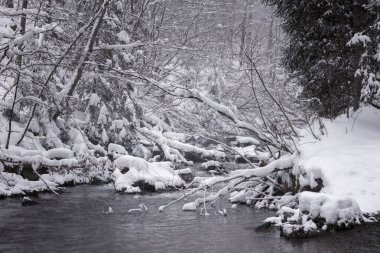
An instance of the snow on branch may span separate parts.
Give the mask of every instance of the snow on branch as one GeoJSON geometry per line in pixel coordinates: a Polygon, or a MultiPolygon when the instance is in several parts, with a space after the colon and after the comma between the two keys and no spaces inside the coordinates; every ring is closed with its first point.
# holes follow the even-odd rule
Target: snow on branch
{"type": "Polygon", "coordinates": [[[239,120],[235,113],[227,106],[216,102],[211,99],[197,90],[195,89],[186,90],[182,90],[176,89],[171,95],[187,98],[192,98],[204,103],[222,115],[228,118],[234,122],[238,128],[244,129],[253,132],[256,136],[261,141],[265,143],[269,143],[274,146],[281,149],[281,145],[278,141],[271,137],[262,133],[253,125],[247,122],[239,120]]]}
{"type": "Polygon", "coordinates": [[[80,168],[84,167],[84,165],[80,165],[77,159],[73,158],[66,159],[56,160],[49,159],[40,155],[28,156],[23,156],[7,155],[1,158],[0,157],[0,161],[10,163],[17,163],[33,165],[31,166],[37,168],[41,166],[45,167],[54,168],[64,167],[71,168],[80,168]]]}
{"type": "Polygon", "coordinates": [[[208,150],[204,149],[188,144],[180,142],[179,141],[170,139],[165,137],[160,133],[159,132],[150,130],[144,127],[145,128],[138,128],[137,130],[143,135],[151,137],[156,143],[160,145],[164,152],[167,159],[171,160],[174,159],[172,154],[170,152],[172,151],[168,148],[176,149],[184,152],[195,153],[205,157],[212,157],[218,159],[222,159],[225,157],[225,153],[217,150],[208,150]]]}
{"type": "Polygon", "coordinates": [[[12,8],[8,8],[0,7],[0,15],[3,16],[12,16],[31,15],[35,15],[44,16],[48,16],[48,13],[45,12],[37,9],[26,9],[16,10],[12,8]]]}
{"type": "Polygon", "coordinates": [[[24,34],[20,36],[17,37],[8,44],[3,45],[0,49],[1,50],[5,49],[6,48],[10,45],[16,45],[14,46],[20,45],[36,36],[36,35],[57,29],[59,29],[57,24],[55,23],[50,23],[52,24],[47,24],[41,27],[35,27],[24,34]]]}
{"type": "Polygon", "coordinates": [[[274,172],[278,171],[285,170],[294,166],[295,155],[293,154],[291,155],[287,155],[277,160],[275,160],[263,167],[239,171],[227,177],[214,177],[203,180],[197,188],[193,189],[187,194],[165,205],[159,207],[159,210],[162,211],[167,207],[197,192],[209,187],[222,183],[228,182],[228,184],[220,189],[217,193],[202,198],[198,198],[192,202],[188,203],[183,206],[183,210],[188,210],[186,211],[194,210],[201,204],[212,201],[216,200],[220,197],[227,194],[229,191],[234,189],[234,187],[247,180],[253,178],[263,178],[274,172]]]}
{"type": "Polygon", "coordinates": [[[42,100],[36,97],[32,96],[24,96],[26,97],[21,97],[16,100],[15,99],[15,103],[18,103],[22,101],[28,101],[36,103],[47,106],[48,105],[46,101],[42,101],[42,100]]]}
{"type": "Polygon", "coordinates": [[[363,35],[360,31],[360,33],[355,33],[354,35],[347,44],[347,46],[351,46],[356,45],[361,43],[365,47],[368,45],[366,44],[371,42],[371,40],[367,35],[363,35]]]}
{"type": "Polygon", "coordinates": [[[144,46],[144,43],[140,42],[141,41],[137,41],[132,43],[126,44],[111,45],[103,44],[93,48],[93,51],[102,50],[123,50],[130,51],[135,48],[138,47],[144,46]]]}

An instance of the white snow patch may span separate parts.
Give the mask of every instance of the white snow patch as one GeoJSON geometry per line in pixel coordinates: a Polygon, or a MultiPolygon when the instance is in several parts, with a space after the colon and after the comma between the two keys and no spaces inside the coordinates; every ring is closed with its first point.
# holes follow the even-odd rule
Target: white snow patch
{"type": "Polygon", "coordinates": [[[128,155],[124,155],[119,158],[114,162],[115,170],[113,174],[115,185],[116,191],[122,191],[130,193],[136,192],[140,192],[142,190],[138,187],[133,186],[137,181],[142,181],[155,187],[156,190],[163,190],[169,187],[180,187],[184,185],[184,181],[174,172],[173,168],[173,164],[170,162],[159,162],[151,163],[141,158],[128,155]],[[124,174],[120,173],[123,168],[127,168],[130,170],[124,174]]]}
{"type": "Polygon", "coordinates": [[[175,172],[179,175],[181,175],[192,174],[192,170],[189,168],[184,168],[186,169],[175,170],[175,172]]]}
{"type": "Polygon", "coordinates": [[[125,155],[128,154],[126,150],[123,146],[117,144],[111,143],[108,146],[108,153],[111,154],[125,155]]]}
{"type": "Polygon", "coordinates": [[[205,162],[201,164],[201,168],[206,169],[206,170],[211,167],[221,168],[222,166],[222,164],[220,162],[216,161],[209,161],[205,162]]]}
{"type": "Polygon", "coordinates": [[[260,143],[257,139],[250,137],[241,136],[237,136],[236,139],[239,144],[247,144],[256,145],[260,145],[260,143]]]}
{"type": "Polygon", "coordinates": [[[49,159],[69,159],[74,157],[74,153],[72,150],[64,148],[53,148],[55,149],[51,149],[43,153],[43,156],[49,159]]]}
{"type": "Polygon", "coordinates": [[[197,204],[194,202],[189,202],[191,203],[187,203],[183,205],[182,210],[185,211],[195,211],[197,208],[197,204]]]}
{"type": "Polygon", "coordinates": [[[362,216],[361,211],[356,201],[348,197],[335,197],[337,196],[321,193],[309,192],[305,191],[305,192],[300,193],[299,200],[299,209],[301,213],[306,212],[313,218],[321,217],[325,219],[327,224],[337,224],[344,223],[351,220],[353,218],[361,218],[362,216]]]}
{"type": "Polygon", "coordinates": [[[321,137],[322,141],[317,141],[309,134],[304,137],[300,142],[300,147],[301,155],[298,162],[301,167],[305,169],[306,173],[321,176],[324,185],[322,192],[339,197],[349,197],[356,201],[363,212],[373,212],[380,211],[380,130],[380,111],[371,107],[365,107],[358,110],[352,118],[347,119],[345,115],[340,116],[335,121],[323,120],[329,134],[321,137]]]}

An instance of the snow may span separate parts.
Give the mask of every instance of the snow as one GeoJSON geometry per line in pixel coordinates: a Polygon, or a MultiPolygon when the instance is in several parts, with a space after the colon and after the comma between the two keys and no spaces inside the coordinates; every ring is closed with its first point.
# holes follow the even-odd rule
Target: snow
{"type": "Polygon", "coordinates": [[[95,107],[99,105],[100,104],[100,100],[99,96],[95,93],[92,93],[89,99],[88,106],[95,106],[95,107]]]}
{"type": "MultiPolygon", "coordinates": [[[[23,178],[22,176],[12,173],[1,172],[0,183],[0,196],[25,195],[25,192],[35,192],[46,191],[47,187],[44,182],[40,181],[29,181],[23,178]]],[[[51,182],[47,182],[50,188],[56,190],[58,185],[55,183],[51,182]]]]}
{"type": "Polygon", "coordinates": [[[180,187],[184,185],[184,181],[174,172],[173,168],[173,164],[170,162],[159,162],[151,163],[141,158],[128,155],[125,155],[115,160],[114,164],[115,168],[113,175],[115,186],[116,191],[123,191],[128,193],[141,192],[141,190],[138,186],[134,186],[134,183],[139,182],[143,182],[153,186],[157,190],[164,190],[170,187],[180,187]],[[121,172],[123,168],[128,168],[129,170],[127,173],[123,174],[121,172]]]}
{"type": "Polygon", "coordinates": [[[122,31],[118,33],[117,36],[119,40],[127,44],[130,43],[130,38],[129,34],[125,31],[122,31]]]}
{"type": "Polygon", "coordinates": [[[117,144],[111,143],[108,146],[108,153],[111,154],[115,154],[115,153],[119,155],[124,155],[128,154],[126,150],[123,146],[117,144]]]}
{"type": "Polygon", "coordinates": [[[9,149],[3,149],[2,152],[7,155],[22,156],[34,156],[38,155],[42,156],[45,151],[43,150],[28,150],[21,147],[10,145],[9,149]]]}
{"type": "Polygon", "coordinates": [[[105,214],[113,214],[114,212],[115,211],[111,208],[113,207],[109,207],[107,211],[106,210],[105,214]]]}
{"type": "Polygon", "coordinates": [[[113,120],[111,125],[110,130],[125,130],[125,126],[127,126],[129,124],[127,119],[124,118],[123,120],[113,120]]]}
{"type": "Polygon", "coordinates": [[[38,121],[34,118],[33,118],[30,124],[29,129],[31,131],[36,134],[38,134],[40,131],[40,127],[38,121]]]}
{"type": "Polygon", "coordinates": [[[109,142],[109,138],[106,130],[103,128],[101,136],[102,141],[104,144],[109,142]]]}
{"type": "Polygon", "coordinates": [[[257,139],[250,137],[241,136],[237,136],[236,139],[236,141],[240,144],[245,144],[260,145],[260,143],[257,139]]]}
{"type": "Polygon", "coordinates": [[[204,157],[212,157],[218,160],[222,160],[226,157],[226,153],[216,150],[207,150],[187,143],[183,143],[175,140],[169,139],[164,137],[161,132],[147,129],[146,127],[136,129],[143,135],[148,136],[154,139],[155,143],[159,145],[163,151],[167,160],[173,161],[177,161],[182,162],[186,161],[177,150],[189,153],[196,153],[204,157]]]}
{"type": "Polygon", "coordinates": [[[181,142],[186,142],[188,138],[186,134],[182,133],[169,132],[165,132],[164,131],[163,136],[169,139],[175,140],[181,142]]]}
{"type": "Polygon", "coordinates": [[[321,192],[343,198],[348,197],[356,201],[363,212],[373,212],[380,211],[380,130],[380,111],[370,107],[363,107],[356,112],[354,117],[347,119],[345,115],[340,116],[335,121],[324,120],[324,124],[327,129],[327,135],[321,136],[321,141],[317,141],[309,134],[304,137],[300,142],[300,150],[301,154],[298,163],[305,171],[309,176],[312,175],[316,178],[320,177],[323,181],[324,186],[321,192]]]}
{"type": "Polygon", "coordinates": [[[201,164],[201,168],[206,169],[206,170],[211,167],[221,168],[222,166],[222,164],[220,162],[216,161],[209,161],[205,162],[201,164]]]}
{"type": "Polygon", "coordinates": [[[107,124],[108,120],[109,111],[108,111],[107,107],[103,104],[100,109],[99,115],[98,118],[97,124],[107,124]]]}
{"type": "Polygon", "coordinates": [[[83,154],[88,154],[89,152],[89,150],[87,146],[84,138],[80,131],[74,128],[72,128],[69,133],[70,138],[73,143],[72,149],[75,153],[76,155],[83,154]]]}
{"type": "Polygon", "coordinates": [[[46,123],[43,123],[43,126],[45,133],[47,144],[51,147],[60,148],[64,147],[64,145],[60,139],[58,137],[61,131],[60,130],[57,125],[55,121],[50,121],[46,123]]]}
{"type": "Polygon", "coordinates": [[[182,210],[185,211],[194,211],[196,210],[198,205],[194,202],[189,202],[191,203],[187,203],[183,205],[182,210]]]}
{"type": "Polygon", "coordinates": [[[367,43],[371,42],[371,40],[367,35],[363,35],[360,31],[360,33],[356,33],[347,44],[347,46],[351,46],[356,45],[360,43],[362,43],[364,47],[368,44],[367,43]]]}
{"type": "Polygon", "coordinates": [[[264,222],[274,223],[277,226],[281,226],[283,234],[287,236],[311,235],[315,233],[329,229],[334,229],[337,227],[345,227],[354,224],[360,224],[365,219],[356,201],[348,197],[338,197],[334,195],[306,191],[299,194],[299,208],[293,209],[283,205],[277,213],[277,217],[273,217],[267,218],[264,222]]]}
{"type": "Polygon", "coordinates": [[[69,159],[74,157],[74,152],[69,149],[63,148],[53,148],[55,149],[51,149],[43,153],[43,156],[49,159],[69,159]]]}
{"type": "Polygon", "coordinates": [[[103,44],[93,48],[94,51],[99,50],[121,50],[130,51],[135,48],[139,47],[144,46],[144,43],[140,42],[141,41],[137,41],[135,42],[134,42],[126,44],[121,44],[113,45],[103,44]]]}
{"type": "Polygon", "coordinates": [[[141,144],[139,144],[133,149],[132,154],[133,156],[137,156],[138,157],[146,159],[144,160],[149,160],[152,156],[152,152],[144,146],[141,144]]]}
{"type": "Polygon", "coordinates": [[[309,192],[305,191],[305,192],[300,193],[299,200],[299,209],[301,213],[307,212],[311,218],[315,218],[320,217],[325,218],[327,224],[337,224],[344,223],[350,220],[354,217],[358,219],[362,217],[361,211],[356,201],[348,197],[338,197],[334,195],[327,194],[321,193],[309,192]]]}
{"type": "Polygon", "coordinates": [[[244,156],[246,158],[253,158],[258,157],[258,155],[255,150],[256,150],[256,146],[255,145],[251,145],[251,146],[244,147],[242,148],[236,147],[232,148],[241,155],[236,155],[235,158],[236,159],[242,156],[244,156]]]}
{"type": "Polygon", "coordinates": [[[192,174],[192,170],[189,168],[184,168],[186,169],[175,170],[175,174],[176,172],[179,176],[180,175],[192,174]]]}

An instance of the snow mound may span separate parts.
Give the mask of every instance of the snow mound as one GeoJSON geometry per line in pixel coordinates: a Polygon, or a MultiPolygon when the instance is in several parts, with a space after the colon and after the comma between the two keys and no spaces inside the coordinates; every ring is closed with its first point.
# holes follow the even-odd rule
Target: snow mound
{"type": "Polygon", "coordinates": [[[206,170],[210,168],[221,168],[222,166],[222,164],[218,161],[209,161],[205,162],[201,164],[201,168],[206,170]]]}
{"type": "Polygon", "coordinates": [[[134,156],[141,157],[139,158],[144,158],[145,160],[149,160],[152,156],[152,152],[144,146],[142,144],[139,144],[133,149],[132,154],[134,156]]]}
{"type": "Polygon", "coordinates": [[[301,237],[310,236],[320,232],[321,231],[332,231],[332,230],[348,228],[356,224],[360,224],[364,219],[361,211],[357,203],[353,199],[346,197],[339,197],[332,195],[322,193],[308,192],[304,192],[300,193],[299,200],[299,209],[294,209],[287,207],[283,207],[277,212],[278,217],[271,217],[266,219],[265,222],[273,223],[281,227],[282,234],[286,237],[301,237]]]}
{"type": "Polygon", "coordinates": [[[321,193],[309,192],[302,192],[299,197],[299,208],[301,213],[308,213],[312,219],[320,217],[325,219],[327,224],[335,224],[340,225],[340,223],[344,223],[350,220],[354,217],[360,219],[362,216],[359,206],[356,201],[348,197],[338,197],[331,195],[321,193]]]}
{"type": "Polygon", "coordinates": [[[307,134],[300,142],[300,148],[301,155],[298,162],[308,175],[316,178],[320,177],[323,181],[323,187],[321,192],[342,198],[350,198],[356,202],[360,206],[361,211],[370,213],[380,211],[380,130],[380,110],[370,107],[365,107],[358,110],[353,117],[348,119],[344,114],[333,121],[325,120],[323,121],[328,133],[322,136],[320,141],[315,140],[311,134],[307,134]]]}
{"type": "Polygon", "coordinates": [[[173,187],[180,187],[184,185],[184,181],[174,172],[172,162],[157,162],[151,163],[141,158],[128,155],[124,155],[115,160],[114,164],[115,168],[113,175],[116,190],[128,193],[142,192],[138,185],[145,184],[151,186],[156,190],[164,190],[173,187]],[[126,173],[121,173],[126,171],[126,173]]]}
{"type": "Polygon", "coordinates": [[[128,154],[128,153],[124,147],[120,145],[112,143],[109,143],[108,148],[108,154],[112,154],[113,156],[118,155],[124,155],[128,154]]]}
{"type": "Polygon", "coordinates": [[[260,145],[260,143],[257,139],[250,137],[242,136],[238,136],[237,135],[236,140],[239,144],[247,144],[256,145],[260,145]]]}
{"type": "Polygon", "coordinates": [[[43,153],[43,156],[49,159],[67,159],[74,158],[74,153],[72,150],[64,148],[53,148],[55,149],[51,149],[43,153]]]}
{"type": "Polygon", "coordinates": [[[187,168],[183,169],[175,170],[175,174],[176,172],[179,176],[180,175],[192,174],[192,170],[190,168],[187,168]]]}

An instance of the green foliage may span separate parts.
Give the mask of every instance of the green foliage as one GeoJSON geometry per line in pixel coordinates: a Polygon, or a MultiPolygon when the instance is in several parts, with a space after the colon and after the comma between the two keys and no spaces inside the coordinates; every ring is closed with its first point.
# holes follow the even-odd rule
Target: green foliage
{"type": "Polygon", "coordinates": [[[364,31],[372,24],[375,17],[374,13],[367,9],[368,0],[349,1],[345,0],[324,0],[320,1],[312,0],[265,0],[265,2],[276,7],[276,12],[284,21],[283,27],[289,38],[289,43],[284,53],[283,61],[287,69],[298,76],[303,89],[302,96],[311,100],[321,115],[332,117],[338,115],[351,107],[358,109],[361,93],[361,78],[354,77],[359,64],[362,52],[359,47],[353,47],[347,44],[355,34],[364,31]]]}

